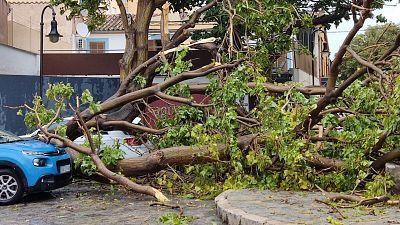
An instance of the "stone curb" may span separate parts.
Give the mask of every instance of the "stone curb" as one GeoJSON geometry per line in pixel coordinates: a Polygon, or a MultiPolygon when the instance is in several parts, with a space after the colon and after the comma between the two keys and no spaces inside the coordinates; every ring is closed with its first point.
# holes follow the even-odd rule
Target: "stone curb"
{"type": "Polygon", "coordinates": [[[251,214],[246,212],[241,209],[236,208],[230,204],[228,199],[228,195],[234,191],[232,190],[227,190],[215,198],[216,208],[217,214],[222,220],[225,224],[230,225],[284,225],[287,223],[284,223],[270,219],[269,218],[251,214]]]}

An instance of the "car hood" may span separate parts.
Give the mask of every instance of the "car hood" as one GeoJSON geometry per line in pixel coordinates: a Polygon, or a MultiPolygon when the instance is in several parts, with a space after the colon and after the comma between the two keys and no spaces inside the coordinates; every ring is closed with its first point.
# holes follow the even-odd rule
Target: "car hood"
{"type": "Polygon", "coordinates": [[[0,149],[6,149],[20,151],[28,151],[47,152],[51,152],[56,150],[57,148],[53,145],[44,143],[44,142],[37,140],[24,140],[20,141],[0,144],[0,149]]]}

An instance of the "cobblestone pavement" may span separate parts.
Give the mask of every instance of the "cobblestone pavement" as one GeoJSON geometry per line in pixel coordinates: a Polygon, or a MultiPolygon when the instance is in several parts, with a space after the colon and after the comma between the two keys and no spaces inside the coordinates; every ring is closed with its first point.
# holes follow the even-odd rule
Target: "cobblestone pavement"
{"type": "MultiPolygon", "coordinates": [[[[153,199],[150,197],[122,190],[111,190],[110,185],[102,185],[90,182],[79,181],[61,189],[48,193],[36,194],[25,197],[23,202],[15,205],[0,207],[0,225],[87,225],[130,224],[137,225],[153,224],[158,225],[160,216],[168,212],[174,212],[179,213],[179,211],[162,206],[149,206],[153,199]]],[[[339,219],[340,215],[329,206],[315,201],[315,199],[326,200],[320,193],[302,192],[279,192],[247,190],[224,191],[228,204],[224,205],[237,215],[241,213],[251,214],[250,218],[268,218],[269,224],[273,221],[277,224],[328,224],[328,218],[339,219]]],[[[348,209],[339,209],[347,219],[339,220],[344,224],[364,224],[368,225],[377,224],[400,224],[399,206],[388,207],[376,206],[376,207],[348,209]]],[[[184,207],[184,215],[196,218],[191,224],[198,225],[207,225],[222,224],[221,220],[216,216],[214,201],[205,201],[185,199],[171,196],[171,204],[178,204],[184,207]]]]}
{"type": "Polygon", "coordinates": [[[216,198],[218,211],[225,220],[229,220],[229,224],[318,224],[330,224],[334,224],[332,218],[344,224],[376,225],[393,224],[400,224],[400,211],[399,206],[380,206],[349,208],[339,208],[340,211],[347,219],[338,220],[342,217],[332,207],[314,200],[326,200],[326,198],[319,193],[307,192],[279,192],[252,190],[230,190],[223,193],[216,198]],[[226,215],[232,215],[229,219],[226,215]]]}
{"type": "MultiPolygon", "coordinates": [[[[66,187],[47,193],[36,194],[25,197],[24,202],[14,205],[0,207],[0,225],[104,225],[113,224],[117,225],[128,224],[138,225],[153,224],[160,224],[158,221],[160,216],[167,212],[174,212],[179,213],[179,210],[170,209],[163,206],[149,206],[153,199],[150,197],[122,190],[112,191],[109,185],[100,185],[96,183],[80,182],[76,182],[66,187]]],[[[194,216],[195,220],[191,224],[203,225],[216,224],[221,224],[215,213],[215,206],[213,201],[205,201],[193,200],[171,197],[171,204],[179,203],[184,209],[184,216],[194,216]]]]}

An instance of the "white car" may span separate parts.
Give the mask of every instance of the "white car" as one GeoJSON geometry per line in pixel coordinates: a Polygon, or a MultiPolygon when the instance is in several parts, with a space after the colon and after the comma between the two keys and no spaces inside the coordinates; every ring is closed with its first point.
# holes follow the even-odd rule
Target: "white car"
{"type": "MultiPolygon", "coordinates": [[[[102,139],[102,143],[100,147],[103,148],[106,146],[113,146],[117,141],[120,145],[121,150],[125,153],[124,156],[126,158],[133,158],[142,156],[149,153],[148,144],[145,144],[140,140],[131,135],[127,132],[119,130],[114,130],[110,131],[102,131],[100,132],[102,139]]],[[[50,131],[55,130],[59,126],[66,124],[74,118],[72,117],[66,117],[60,122],[56,122],[49,126],[48,129],[50,131]]],[[[32,132],[32,133],[20,136],[22,138],[31,138],[39,134],[40,130],[39,129],[32,132]]],[[[82,144],[86,141],[84,136],[81,136],[74,140],[74,143],[78,144],[82,144]]],[[[138,117],[133,120],[132,124],[140,124],[141,118],[138,117]]]]}

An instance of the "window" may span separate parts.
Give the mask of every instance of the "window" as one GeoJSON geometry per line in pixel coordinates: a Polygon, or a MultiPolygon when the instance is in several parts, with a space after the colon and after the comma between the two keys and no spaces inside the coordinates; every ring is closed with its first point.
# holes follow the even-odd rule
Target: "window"
{"type": "Polygon", "coordinates": [[[106,50],[108,50],[108,38],[88,38],[87,41],[87,50],[90,50],[90,53],[105,53],[106,50]]]}
{"type": "Polygon", "coordinates": [[[297,39],[299,43],[300,44],[304,47],[308,49],[311,53],[313,49],[313,45],[312,47],[314,41],[312,36],[312,32],[311,29],[301,29],[299,33],[297,35],[297,39]]]}
{"type": "Polygon", "coordinates": [[[105,42],[90,42],[89,47],[91,51],[89,52],[94,53],[104,53],[105,47],[105,42]]]}
{"type": "Polygon", "coordinates": [[[84,49],[84,40],[80,38],[79,40],[78,38],[78,42],[77,45],[78,49],[84,49]]]}

